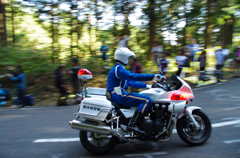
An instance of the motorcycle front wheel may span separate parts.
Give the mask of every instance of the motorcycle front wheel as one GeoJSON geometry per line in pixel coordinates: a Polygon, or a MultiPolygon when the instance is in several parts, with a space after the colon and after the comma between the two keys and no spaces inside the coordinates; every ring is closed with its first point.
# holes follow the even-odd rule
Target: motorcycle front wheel
{"type": "Polygon", "coordinates": [[[185,116],[179,119],[177,122],[176,129],[177,127],[177,132],[180,138],[185,142],[190,145],[191,145],[195,146],[204,144],[209,138],[211,134],[212,126],[211,128],[211,123],[209,119],[203,112],[199,110],[195,110],[194,112],[193,110],[193,116],[200,126],[200,129],[196,129],[191,121],[185,116]]]}
{"type": "Polygon", "coordinates": [[[92,132],[84,131],[80,131],[79,135],[81,144],[82,144],[85,149],[89,152],[96,155],[101,155],[106,153],[112,150],[117,143],[117,139],[114,136],[110,135],[105,135],[92,132]]]}

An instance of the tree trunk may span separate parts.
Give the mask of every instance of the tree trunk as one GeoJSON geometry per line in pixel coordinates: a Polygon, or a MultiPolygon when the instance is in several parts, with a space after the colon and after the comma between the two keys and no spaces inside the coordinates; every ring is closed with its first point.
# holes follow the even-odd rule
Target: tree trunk
{"type": "Polygon", "coordinates": [[[113,4],[113,11],[114,9],[113,14],[113,27],[112,34],[115,40],[114,40],[113,44],[113,48],[115,48],[116,47],[118,42],[117,38],[118,34],[117,23],[116,16],[117,18],[117,5],[115,1],[113,4]]]}
{"type": "Polygon", "coordinates": [[[99,21],[101,18],[101,13],[99,11],[99,0],[94,0],[94,7],[95,5],[94,9],[94,13],[96,21],[95,26],[95,34],[96,40],[98,40],[99,34],[99,21]]]}
{"type": "Polygon", "coordinates": [[[206,5],[207,9],[206,18],[205,29],[204,36],[205,38],[204,47],[207,48],[211,46],[212,46],[212,37],[211,39],[213,29],[214,21],[214,15],[216,11],[217,0],[207,0],[207,4],[206,5]]]}
{"type": "Polygon", "coordinates": [[[54,4],[53,0],[50,2],[52,3],[51,6],[50,14],[51,18],[51,23],[50,30],[52,42],[51,43],[51,49],[52,53],[51,58],[53,63],[56,63],[56,61],[58,58],[59,45],[58,44],[58,25],[56,21],[57,19],[56,14],[54,12],[54,4]]]}
{"type": "Polygon", "coordinates": [[[13,0],[11,0],[11,18],[12,32],[12,43],[15,43],[16,42],[15,27],[15,13],[13,0]]]}
{"type": "Polygon", "coordinates": [[[129,26],[130,22],[129,21],[129,12],[125,14],[124,15],[124,24],[123,33],[126,35],[130,35],[130,31],[129,26]]]}
{"type": "Polygon", "coordinates": [[[73,45],[74,42],[74,40],[73,33],[74,33],[73,28],[74,27],[73,24],[74,26],[73,21],[73,17],[74,16],[70,15],[70,33],[69,31],[70,39],[70,56],[73,57],[74,53],[73,49],[74,45],[73,47],[74,43],[73,45]]]}
{"type": "Polygon", "coordinates": [[[96,22],[96,31],[98,28],[99,17],[99,13],[98,6],[99,8],[98,0],[94,0],[94,6],[95,4],[94,11],[96,22]]]}
{"type": "Polygon", "coordinates": [[[226,19],[225,20],[225,24],[222,26],[221,35],[222,46],[225,47],[230,46],[228,45],[232,45],[233,36],[234,30],[235,18],[233,14],[231,17],[232,18],[226,19]]]}
{"type": "Polygon", "coordinates": [[[151,49],[153,48],[155,40],[156,40],[156,16],[155,14],[156,4],[155,0],[148,0],[148,12],[149,22],[148,26],[149,30],[149,39],[148,44],[149,48],[147,56],[149,60],[151,56],[151,49]]]}
{"type": "Polygon", "coordinates": [[[183,47],[186,46],[187,42],[187,31],[188,23],[187,8],[187,4],[186,0],[184,0],[184,13],[185,23],[186,23],[183,29],[183,33],[182,44],[183,47]]]}
{"type": "Polygon", "coordinates": [[[7,43],[7,36],[6,21],[6,13],[5,9],[6,3],[5,5],[5,0],[0,0],[0,44],[1,46],[5,46],[7,43]]]}
{"type": "Polygon", "coordinates": [[[82,51],[81,50],[79,44],[79,43],[82,33],[83,24],[77,19],[77,25],[76,29],[77,33],[76,43],[78,51],[78,53],[82,51]]]}
{"type": "Polygon", "coordinates": [[[88,31],[89,41],[87,42],[89,42],[88,46],[90,54],[93,55],[94,55],[94,53],[92,47],[92,28],[91,19],[90,15],[87,15],[88,21],[88,31]]]}
{"type": "Polygon", "coordinates": [[[52,63],[55,63],[56,54],[55,43],[56,42],[55,39],[55,31],[54,20],[52,16],[51,25],[51,32],[50,30],[51,34],[51,41],[52,39],[51,43],[51,47],[52,55],[51,54],[52,63]]]}
{"type": "Polygon", "coordinates": [[[128,35],[130,35],[129,24],[130,24],[129,17],[130,13],[130,9],[129,6],[130,8],[129,4],[130,5],[128,0],[125,2],[123,9],[124,8],[123,12],[124,16],[124,23],[123,34],[128,35]]]}

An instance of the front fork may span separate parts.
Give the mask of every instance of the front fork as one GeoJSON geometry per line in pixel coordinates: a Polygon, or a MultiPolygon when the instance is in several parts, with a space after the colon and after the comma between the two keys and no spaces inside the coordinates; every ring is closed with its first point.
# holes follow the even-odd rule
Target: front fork
{"type": "Polygon", "coordinates": [[[197,131],[198,130],[200,129],[200,125],[199,124],[196,120],[193,115],[193,111],[196,110],[201,110],[201,108],[196,106],[192,106],[190,107],[186,107],[185,112],[185,114],[193,124],[197,131]]]}

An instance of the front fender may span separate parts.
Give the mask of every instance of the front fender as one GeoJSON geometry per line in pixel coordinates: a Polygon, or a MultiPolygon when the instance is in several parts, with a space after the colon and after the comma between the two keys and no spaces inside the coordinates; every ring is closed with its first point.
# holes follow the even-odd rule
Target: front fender
{"type": "Polygon", "coordinates": [[[190,113],[193,114],[191,113],[195,110],[201,110],[203,108],[196,106],[190,106],[185,109],[185,110],[190,113]]]}
{"type": "Polygon", "coordinates": [[[186,107],[185,111],[178,116],[178,119],[182,118],[186,113],[192,114],[194,112],[192,111],[198,110],[202,110],[202,108],[197,106],[188,106],[190,107],[186,107]]]}

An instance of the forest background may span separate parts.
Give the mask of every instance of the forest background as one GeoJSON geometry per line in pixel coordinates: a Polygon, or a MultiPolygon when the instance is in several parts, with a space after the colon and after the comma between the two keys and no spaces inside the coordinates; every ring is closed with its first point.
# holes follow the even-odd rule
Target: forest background
{"type": "MultiPolygon", "coordinates": [[[[101,45],[108,45],[109,47],[107,67],[113,65],[113,53],[117,46],[119,36],[124,35],[130,35],[129,46],[137,55],[139,60],[144,66],[144,72],[157,72],[157,68],[151,59],[151,51],[155,40],[164,47],[164,50],[170,54],[170,58],[174,58],[180,49],[195,40],[201,47],[209,52],[219,46],[228,47],[231,51],[231,57],[234,57],[234,51],[240,44],[240,0],[0,0],[0,72],[4,73],[7,65],[22,65],[28,77],[29,91],[42,97],[43,100],[53,96],[49,92],[55,93],[53,82],[53,71],[59,64],[63,63],[69,65],[71,58],[77,56],[80,60],[81,65],[93,72],[95,77],[89,85],[97,87],[105,87],[106,65],[101,58],[101,53],[99,49],[101,45]]],[[[211,66],[215,63],[209,63],[211,66]]],[[[173,67],[171,70],[176,71],[173,67]]]]}

